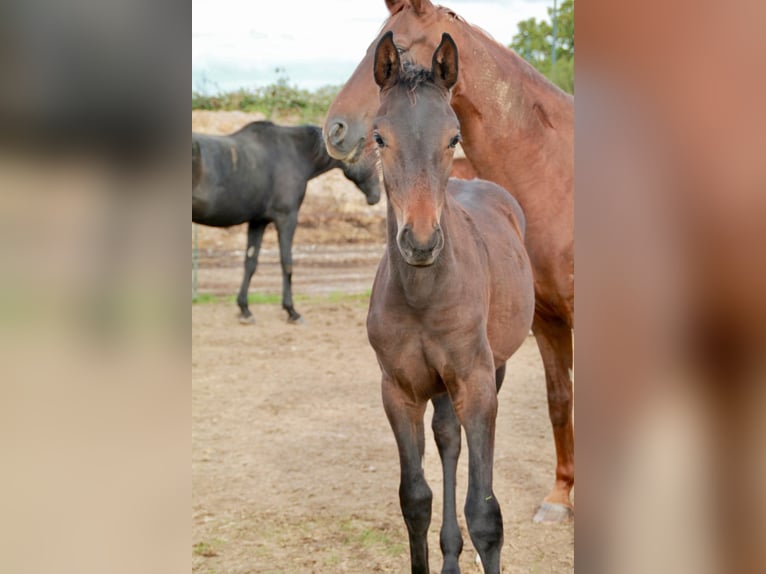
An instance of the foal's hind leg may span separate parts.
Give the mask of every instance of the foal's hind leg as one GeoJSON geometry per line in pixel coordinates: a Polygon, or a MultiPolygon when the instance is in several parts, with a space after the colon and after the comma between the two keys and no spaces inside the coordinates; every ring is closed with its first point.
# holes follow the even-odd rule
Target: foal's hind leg
{"type": "Polygon", "coordinates": [[[533,331],[539,347],[545,369],[549,414],[553,430],[557,458],[556,479],[553,488],[541,505],[534,518],[534,522],[559,522],[572,516],[573,512],[570,495],[574,482],[573,390],[570,375],[573,363],[572,334],[570,327],[559,319],[542,319],[535,314],[533,331]]]}
{"type": "Polygon", "coordinates": [[[291,280],[292,274],[292,257],[291,252],[294,234],[297,226],[297,211],[295,211],[275,219],[275,223],[277,228],[280,253],[280,258],[283,275],[283,297],[282,304],[283,308],[288,314],[288,322],[293,323],[302,322],[302,318],[293,307],[291,280]]]}
{"type": "Polygon", "coordinates": [[[245,323],[254,323],[254,319],[248,307],[248,292],[250,283],[257,266],[258,257],[265,228],[268,223],[251,221],[248,227],[248,242],[244,264],[244,275],[242,284],[237,299],[237,303],[241,311],[240,322],[245,323]]]}
{"type": "Polygon", "coordinates": [[[384,408],[395,437],[399,453],[401,472],[399,494],[401,510],[408,530],[411,561],[411,570],[413,574],[429,574],[427,534],[431,518],[432,492],[425,479],[422,464],[425,444],[423,418],[426,404],[414,404],[409,396],[405,394],[394,380],[384,375],[382,381],[382,395],[384,408]]]}
{"type": "Polygon", "coordinates": [[[440,545],[444,559],[442,574],[454,574],[460,572],[458,561],[463,548],[463,542],[457,519],[455,494],[456,488],[456,470],[461,448],[461,427],[448,394],[444,393],[433,398],[434,412],[432,423],[432,428],[442,464],[443,472],[443,520],[440,535],[440,545]]]}

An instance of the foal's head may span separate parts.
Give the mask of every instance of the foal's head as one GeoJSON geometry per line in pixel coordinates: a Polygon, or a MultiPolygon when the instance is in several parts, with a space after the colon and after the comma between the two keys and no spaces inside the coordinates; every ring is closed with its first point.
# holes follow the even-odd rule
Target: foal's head
{"type": "Polygon", "coordinates": [[[392,31],[383,36],[376,49],[374,64],[374,78],[380,89],[380,104],[373,126],[373,138],[378,148],[388,200],[395,216],[397,229],[396,238],[398,248],[407,263],[416,266],[428,266],[435,262],[444,245],[444,238],[440,223],[442,209],[445,201],[445,191],[455,147],[460,140],[459,122],[450,105],[450,91],[457,81],[458,69],[457,47],[449,34],[443,34],[441,42],[434,53],[430,70],[409,65],[402,68],[399,53],[393,41],[392,31]]]}

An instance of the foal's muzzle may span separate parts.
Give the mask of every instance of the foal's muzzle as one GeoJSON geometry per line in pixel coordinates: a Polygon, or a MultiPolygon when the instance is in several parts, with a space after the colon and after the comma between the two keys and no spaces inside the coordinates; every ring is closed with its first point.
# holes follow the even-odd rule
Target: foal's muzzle
{"type": "Polygon", "coordinates": [[[441,226],[437,223],[429,237],[424,240],[415,236],[411,224],[407,224],[402,227],[398,233],[397,242],[400,251],[403,257],[408,264],[414,266],[428,266],[433,264],[436,260],[444,245],[444,238],[441,226]]]}

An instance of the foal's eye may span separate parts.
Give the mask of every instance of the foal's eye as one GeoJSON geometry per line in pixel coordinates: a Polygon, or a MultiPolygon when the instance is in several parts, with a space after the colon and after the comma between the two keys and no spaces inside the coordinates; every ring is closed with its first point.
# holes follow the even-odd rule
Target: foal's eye
{"type": "Polygon", "coordinates": [[[456,134],[450,141],[449,146],[451,148],[455,148],[461,140],[461,138],[460,134],[456,134]]]}
{"type": "Polygon", "coordinates": [[[376,144],[379,148],[381,148],[385,147],[385,143],[383,139],[378,132],[374,132],[373,134],[373,138],[376,144]]]}

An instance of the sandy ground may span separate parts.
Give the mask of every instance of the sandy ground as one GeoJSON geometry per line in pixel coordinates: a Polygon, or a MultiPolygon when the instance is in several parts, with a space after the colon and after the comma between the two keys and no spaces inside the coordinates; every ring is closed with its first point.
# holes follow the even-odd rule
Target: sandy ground
{"type": "MultiPolygon", "coordinates": [[[[407,535],[398,504],[398,461],[396,447],[380,401],[378,368],[364,329],[368,293],[383,245],[384,201],[372,208],[338,169],[310,182],[295,241],[293,282],[297,308],[307,321],[303,326],[288,325],[279,304],[251,305],[257,325],[240,326],[233,301],[192,305],[193,337],[192,343],[193,433],[192,570],[201,573],[316,573],[409,572],[407,535]]],[[[531,523],[536,507],[552,483],[555,455],[547,411],[543,370],[534,340],[530,338],[510,361],[500,398],[495,467],[495,490],[502,507],[505,525],[504,573],[572,573],[574,523],[550,526],[531,523]]],[[[232,296],[240,286],[246,237],[244,226],[219,230],[198,226],[200,292],[232,296]]],[[[429,535],[432,571],[438,572],[442,564],[438,541],[442,501],[440,460],[428,429],[425,463],[426,476],[434,492],[434,513],[429,535]]],[[[275,233],[270,227],[250,293],[280,293],[281,281],[275,233]]],[[[257,117],[239,113],[193,116],[193,130],[224,134],[257,117]]],[[[461,564],[464,572],[481,572],[460,511],[465,547],[461,564]]],[[[464,450],[458,477],[458,498],[461,509],[467,482],[467,454],[464,450]]]]}

